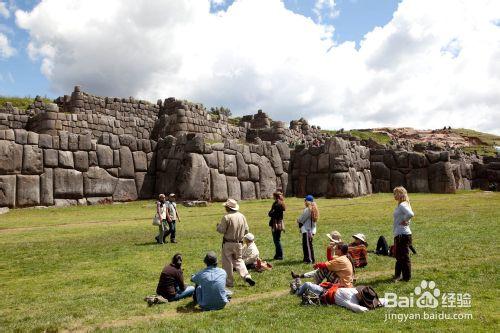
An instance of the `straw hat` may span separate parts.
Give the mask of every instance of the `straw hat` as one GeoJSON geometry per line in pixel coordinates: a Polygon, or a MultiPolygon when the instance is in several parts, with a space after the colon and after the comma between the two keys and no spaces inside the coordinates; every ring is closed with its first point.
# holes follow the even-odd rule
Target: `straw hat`
{"type": "Polygon", "coordinates": [[[326,234],[330,241],[334,243],[338,243],[342,241],[341,238],[341,234],[337,231],[335,230],[328,234],[326,234]]]}
{"type": "Polygon", "coordinates": [[[222,205],[234,211],[238,211],[239,210],[239,206],[236,200],[233,199],[229,199],[222,205]]]}
{"type": "Polygon", "coordinates": [[[356,239],[358,239],[365,243],[366,243],[366,239],[365,235],[361,233],[358,233],[352,236],[352,237],[356,239]]]}

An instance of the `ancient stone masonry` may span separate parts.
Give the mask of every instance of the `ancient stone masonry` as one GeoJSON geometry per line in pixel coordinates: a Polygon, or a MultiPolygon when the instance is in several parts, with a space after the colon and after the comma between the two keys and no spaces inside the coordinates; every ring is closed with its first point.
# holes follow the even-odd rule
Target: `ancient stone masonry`
{"type": "Polygon", "coordinates": [[[404,150],[372,149],[370,157],[373,180],[373,192],[390,192],[395,186],[404,186],[410,192],[454,193],[458,189],[470,189],[472,176],[472,164],[463,157],[456,157],[451,161],[449,151],[437,151],[413,152],[404,150]]]}
{"type": "Polygon", "coordinates": [[[197,104],[172,98],[168,98],[164,102],[158,101],[158,103],[161,107],[158,116],[158,121],[154,128],[152,135],[153,140],[171,135],[175,137],[190,133],[200,133],[208,140],[221,142],[226,139],[239,139],[244,140],[246,136],[246,129],[243,127],[235,126],[227,122],[227,118],[221,115],[217,120],[212,117],[201,104],[197,104]]]}
{"type": "Polygon", "coordinates": [[[298,196],[303,196],[307,194],[312,194],[316,196],[339,197],[353,197],[365,195],[372,193],[370,165],[370,152],[368,148],[360,145],[354,141],[348,141],[335,137],[326,141],[325,145],[318,147],[312,147],[305,149],[302,147],[298,147],[293,151],[291,164],[290,168],[291,172],[291,183],[288,187],[288,194],[294,194],[298,196]]]}
{"type": "Polygon", "coordinates": [[[140,139],[149,139],[159,111],[159,106],[148,102],[131,98],[114,98],[94,96],[84,92],[77,86],[70,96],[66,95],[55,100],[58,105],[41,103],[35,104],[26,111],[32,115],[27,124],[27,129],[35,132],[55,135],[60,131],[65,131],[77,134],[84,133],[90,133],[95,140],[105,133],[111,133],[117,135],[128,134],[140,139]]]}
{"type": "Polygon", "coordinates": [[[500,183],[500,158],[481,158],[452,151],[414,151],[413,146],[383,146],[369,141],[364,143],[353,137],[331,137],[302,118],[291,122],[288,129],[283,121],[274,121],[260,110],[255,114],[243,116],[237,125],[224,116],[211,114],[200,104],[169,98],[154,104],[129,98],[124,99],[93,96],[76,87],[71,95],[57,98],[54,103],[46,103],[38,96],[25,112],[8,104],[0,107],[0,207],[16,207],[84,204],[152,198],[159,193],[177,192],[181,199],[223,201],[230,197],[239,200],[271,197],[275,190],[280,189],[289,195],[302,196],[306,194],[331,197],[354,197],[377,192],[391,192],[395,186],[402,185],[412,192],[454,193],[456,189],[480,188],[498,190],[500,183]]]}
{"type": "Polygon", "coordinates": [[[14,207],[89,204],[116,201],[128,201],[151,197],[154,186],[154,174],[149,167],[153,158],[156,142],[145,139],[136,139],[129,135],[116,136],[105,132],[98,140],[92,139],[91,134],[78,134],[62,131],[56,136],[31,132],[21,129],[0,130],[0,207],[14,207]]]}
{"type": "Polygon", "coordinates": [[[473,172],[474,178],[472,183],[474,188],[479,188],[485,190],[500,190],[500,157],[484,157],[482,163],[479,161],[473,161],[473,167],[474,165],[473,172]]]}
{"type": "Polygon", "coordinates": [[[207,144],[201,134],[191,134],[178,137],[168,136],[158,141],[156,156],[156,192],[161,193],[176,192],[184,199],[196,199],[218,201],[223,201],[230,197],[239,200],[262,198],[270,198],[276,189],[286,190],[288,182],[288,175],[286,171],[290,163],[290,152],[288,146],[284,143],[277,143],[273,145],[269,142],[263,142],[259,144],[241,144],[234,140],[226,140],[222,143],[207,144]]]}

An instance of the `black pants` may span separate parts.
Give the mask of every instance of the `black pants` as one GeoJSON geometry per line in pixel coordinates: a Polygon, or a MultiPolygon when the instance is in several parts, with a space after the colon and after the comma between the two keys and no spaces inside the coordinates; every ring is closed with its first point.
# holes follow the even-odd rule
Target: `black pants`
{"type": "Polygon", "coordinates": [[[302,244],[304,257],[303,261],[305,262],[314,263],[315,261],[313,245],[313,238],[312,234],[308,233],[302,233],[302,244]]]}
{"type": "Polygon", "coordinates": [[[384,236],[380,236],[377,242],[376,251],[374,252],[378,255],[389,255],[389,247],[387,242],[384,236]]]}
{"type": "Polygon", "coordinates": [[[273,230],[272,233],[273,240],[275,247],[275,252],[274,259],[277,260],[282,260],[283,258],[283,251],[282,246],[280,241],[281,235],[282,230],[273,230]]]}
{"type": "Polygon", "coordinates": [[[163,241],[164,243],[166,238],[169,234],[171,241],[174,240],[175,240],[176,232],[176,220],[170,220],[172,221],[168,222],[167,221],[169,229],[164,234],[163,239],[163,241]]]}
{"type": "Polygon", "coordinates": [[[396,263],[395,266],[395,278],[399,278],[402,274],[402,278],[405,282],[411,279],[411,265],[409,253],[409,247],[412,243],[412,235],[399,235],[394,238],[396,263]]]}

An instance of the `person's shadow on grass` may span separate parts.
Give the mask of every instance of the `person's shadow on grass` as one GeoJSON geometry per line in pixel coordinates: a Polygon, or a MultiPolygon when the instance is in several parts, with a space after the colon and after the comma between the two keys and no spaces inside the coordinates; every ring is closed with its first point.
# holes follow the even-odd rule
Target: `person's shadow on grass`
{"type": "Polygon", "coordinates": [[[138,246],[146,246],[155,245],[159,244],[155,241],[151,241],[153,242],[136,243],[133,245],[138,246]]]}
{"type": "Polygon", "coordinates": [[[196,308],[196,303],[193,301],[190,302],[184,305],[176,307],[176,311],[179,313],[195,313],[202,312],[201,308],[197,307],[196,308]]]}

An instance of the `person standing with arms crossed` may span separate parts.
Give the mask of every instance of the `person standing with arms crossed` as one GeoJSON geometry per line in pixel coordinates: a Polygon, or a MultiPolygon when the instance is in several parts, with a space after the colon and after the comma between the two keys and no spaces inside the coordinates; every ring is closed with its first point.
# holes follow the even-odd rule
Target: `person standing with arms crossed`
{"type": "Polygon", "coordinates": [[[394,198],[398,203],[393,215],[394,220],[393,227],[395,250],[395,256],[396,260],[395,269],[394,281],[409,281],[411,277],[411,265],[409,253],[409,248],[412,244],[412,233],[410,229],[410,225],[411,219],[414,215],[409,200],[407,191],[404,187],[400,186],[393,189],[394,198]]]}
{"type": "Polygon", "coordinates": [[[269,211],[268,215],[270,218],[269,225],[271,228],[273,240],[275,247],[275,251],[274,260],[283,260],[283,251],[282,246],[280,240],[282,231],[284,231],[284,225],[283,218],[284,212],[286,208],[282,192],[278,191],[272,194],[275,200],[270,211],[269,211]]]}
{"type": "Polygon", "coordinates": [[[226,285],[228,287],[234,287],[233,266],[239,274],[250,286],[254,286],[255,282],[249,273],[242,258],[243,244],[243,236],[249,232],[248,225],[245,216],[239,212],[239,206],[235,199],[229,199],[222,205],[225,207],[226,213],[221,220],[216,229],[219,233],[223,234],[222,259],[222,265],[227,274],[226,285]]]}

